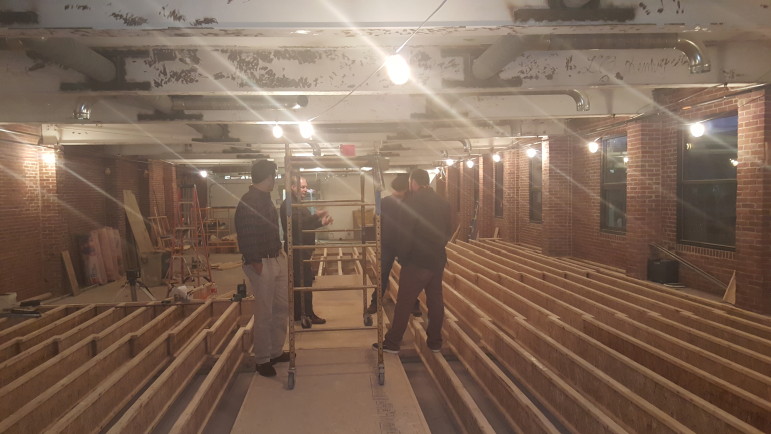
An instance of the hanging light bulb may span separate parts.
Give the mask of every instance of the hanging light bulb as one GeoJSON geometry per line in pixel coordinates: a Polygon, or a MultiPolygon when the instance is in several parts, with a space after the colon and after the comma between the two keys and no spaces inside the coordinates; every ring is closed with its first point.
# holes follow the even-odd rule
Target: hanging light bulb
{"type": "Polygon", "coordinates": [[[469,169],[473,168],[475,163],[473,159],[469,159],[467,160],[466,161],[466,165],[469,169]]]}
{"type": "Polygon", "coordinates": [[[528,158],[534,158],[537,154],[537,153],[536,149],[532,148],[529,148],[526,150],[526,154],[528,158]]]}
{"type": "Polygon", "coordinates": [[[592,141],[587,144],[588,149],[590,153],[596,153],[599,149],[599,145],[596,141],[592,141]]]}
{"type": "Polygon", "coordinates": [[[445,161],[445,162],[447,166],[451,166],[455,164],[455,160],[451,158],[447,158],[445,161]]]}
{"type": "Polygon", "coordinates": [[[277,124],[273,126],[272,131],[273,137],[278,139],[279,138],[283,137],[284,131],[283,133],[283,128],[279,125],[277,124]]]}
{"type": "Polygon", "coordinates": [[[299,130],[302,137],[306,139],[310,139],[313,135],[314,131],[314,129],[311,123],[307,121],[299,123],[299,130]]]}
{"type": "Polygon", "coordinates": [[[689,128],[690,134],[693,137],[701,137],[705,132],[705,126],[701,122],[698,122],[690,124],[689,128]]]}
{"type": "Polygon", "coordinates": [[[403,56],[398,54],[387,56],[385,64],[388,75],[392,82],[397,85],[405,84],[410,79],[410,68],[403,56]]]}
{"type": "Polygon", "coordinates": [[[501,161],[501,155],[498,153],[494,153],[492,156],[492,158],[493,162],[497,163],[501,161]]]}
{"type": "Polygon", "coordinates": [[[208,176],[208,171],[206,170],[201,170],[199,173],[199,175],[203,178],[207,178],[208,176]]]}

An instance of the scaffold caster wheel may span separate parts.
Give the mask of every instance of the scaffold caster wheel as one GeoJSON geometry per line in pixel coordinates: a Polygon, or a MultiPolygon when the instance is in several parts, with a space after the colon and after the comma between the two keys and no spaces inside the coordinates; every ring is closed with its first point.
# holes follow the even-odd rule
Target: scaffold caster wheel
{"type": "Polygon", "coordinates": [[[308,329],[312,327],[312,322],[310,317],[308,316],[303,316],[301,319],[301,327],[304,329],[308,329]]]}
{"type": "Polygon", "coordinates": [[[369,314],[365,314],[364,317],[364,326],[372,326],[373,324],[373,319],[371,315],[369,314]]]}
{"type": "Polygon", "coordinates": [[[378,374],[378,382],[380,386],[384,385],[385,379],[385,374],[383,369],[381,368],[380,372],[378,374]]]}
{"type": "Polygon", "coordinates": [[[287,382],[287,386],[288,390],[293,390],[295,385],[295,373],[293,372],[289,372],[287,382]]]}

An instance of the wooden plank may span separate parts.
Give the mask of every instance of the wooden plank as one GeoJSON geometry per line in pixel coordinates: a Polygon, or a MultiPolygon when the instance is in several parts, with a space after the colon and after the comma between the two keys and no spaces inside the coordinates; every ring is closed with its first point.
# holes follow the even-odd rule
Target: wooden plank
{"type": "Polygon", "coordinates": [[[0,342],[8,342],[17,337],[25,336],[58,320],[69,314],[73,310],[64,304],[42,313],[41,317],[28,319],[18,324],[12,326],[0,331],[0,342]]]}
{"type": "Polygon", "coordinates": [[[410,322],[410,328],[415,337],[414,344],[421,359],[435,382],[448,405],[459,426],[463,427],[464,431],[471,434],[482,433],[494,434],[495,431],[463,385],[441,353],[433,353],[426,345],[426,334],[416,318],[412,318],[410,322]]]}
{"type": "MultiPolygon", "coordinates": [[[[52,369],[50,375],[61,380],[42,390],[31,387],[16,387],[12,400],[2,402],[1,407],[9,409],[10,416],[0,423],[0,432],[41,432],[68,412],[79,400],[97,387],[99,383],[115,372],[117,368],[131,360],[133,355],[148,348],[138,346],[136,336],[147,338],[152,336],[164,343],[163,352],[167,351],[165,334],[161,335],[169,326],[167,319],[175,319],[177,309],[172,307],[141,328],[137,333],[125,336],[108,348],[71,371],[64,371],[52,369]]],[[[27,382],[36,380],[29,374],[25,375],[27,382]]],[[[18,386],[15,382],[7,387],[18,386]]]]}
{"type": "Polygon", "coordinates": [[[71,291],[73,296],[77,296],[80,292],[79,285],[75,273],[71,259],[70,254],[68,250],[61,251],[61,253],[71,291]]]}
{"type": "Polygon", "coordinates": [[[614,414],[624,415],[625,423],[632,427],[649,426],[657,421],[662,421],[666,411],[684,424],[700,433],[715,429],[721,432],[754,432],[752,427],[683,388],[607,348],[556,318],[548,318],[551,324],[539,323],[547,331],[548,335],[539,330],[528,321],[518,316],[494,296],[473,288],[470,283],[462,286],[456,285],[464,296],[479,306],[504,330],[564,376],[572,373],[571,381],[580,382],[578,387],[584,394],[596,389],[596,380],[586,381],[585,373],[590,372],[596,377],[619,382],[617,387],[629,388],[641,397],[640,408],[645,404],[658,406],[658,413],[651,407],[648,412],[629,413],[627,408],[618,408],[618,402],[606,404],[606,408],[614,408],[614,414]]]}
{"type": "Polygon", "coordinates": [[[444,328],[450,346],[471,375],[492,399],[499,411],[503,414],[513,431],[527,433],[558,433],[559,431],[537,407],[477,345],[467,334],[463,332],[455,321],[445,321],[444,328]]]}
{"type": "Polygon", "coordinates": [[[244,336],[251,337],[254,321],[253,319],[244,327],[239,328],[195,394],[170,431],[172,433],[201,433],[204,429],[221,400],[228,386],[250,350],[250,345],[244,345],[244,336]]]}
{"type": "Polygon", "coordinates": [[[137,247],[138,253],[142,253],[154,251],[145,222],[140,210],[138,203],[134,194],[131,190],[123,190],[123,201],[127,216],[137,247]]]}
{"type": "MultiPolygon", "coordinates": [[[[483,340],[485,346],[507,370],[535,396],[539,402],[571,432],[604,433],[620,433],[629,431],[620,426],[613,418],[600,409],[594,401],[587,398],[571,386],[554,371],[545,367],[538,359],[521,346],[507,337],[496,327],[490,327],[492,321],[481,311],[450,287],[444,287],[445,301],[449,309],[456,313],[463,323],[476,331],[483,340]]],[[[446,272],[446,281],[453,278],[452,273],[446,272]]]]}
{"type": "Polygon", "coordinates": [[[96,305],[88,305],[69,315],[63,317],[49,324],[13,341],[0,345],[0,361],[5,361],[29,349],[51,337],[64,332],[69,329],[87,321],[96,314],[96,305]]]}
{"type": "MultiPolygon", "coordinates": [[[[214,324],[212,328],[200,331],[153,383],[131,406],[111,428],[109,432],[149,432],[159,423],[164,414],[170,407],[196,374],[212,352],[237,325],[239,307],[237,303],[231,303],[226,311],[214,324]]],[[[196,321],[190,321],[180,327],[195,327],[196,321]]],[[[208,311],[207,307],[201,307],[200,311],[208,311]]],[[[90,416],[87,420],[94,420],[90,416]]],[[[94,409],[89,411],[94,414],[94,409]]]]}
{"type": "Polygon", "coordinates": [[[590,317],[585,317],[585,328],[587,334],[598,342],[629,358],[635,362],[666,378],[734,416],[764,432],[771,432],[771,403],[767,399],[771,394],[768,381],[764,381],[765,386],[758,389],[762,398],[732,384],[738,381],[737,376],[727,373],[721,378],[692,366],[651,345],[647,344],[590,317]]]}
{"type": "Polygon", "coordinates": [[[82,340],[108,327],[123,317],[124,311],[112,308],[61,335],[52,337],[0,364],[0,387],[31,370],[52,357],[82,340]]]}

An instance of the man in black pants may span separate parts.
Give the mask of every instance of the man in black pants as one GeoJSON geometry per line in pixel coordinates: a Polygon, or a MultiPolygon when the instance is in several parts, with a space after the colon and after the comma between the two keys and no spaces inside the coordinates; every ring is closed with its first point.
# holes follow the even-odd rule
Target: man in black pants
{"type": "MultiPolygon", "coordinates": [[[[384,296],[389,286],[389,279],[393,264],[396,258],[399,239],[402,237],[400,220],[402,212],[403,202],[409,190],[409,173],[399,173],[391,182],[392,194],[382,199],[381,204],[381,284],[382,292],[384,296]]],[[[365,313],[373,315],[377,312],[377,293],[373,291],[370,304],[365,313]]],[[[419,303],[417,300],[412,315],[421,316],[419,303]]]]}
{"type": "MultiPolygon", "coordinates": [[[[445,246],[451,236],[450,205],[430,188],[428,172],[421,169],[414,169],[410,175],[410,195],[405,199],[403,216],[401,222],[404,234],[399,243],[398,256],[401,267],[398,296],[391,328],[386,334],[383,344],[383,350],[390,353],[398,353],[403,335],[406,330],[412,308],[420,292],[425,289],[428,309],[427,345],[433,352],[441,351],[442,341],[441,331],[444,315],[444,307],[442,293],[442,278],[446,260],[445,246]]],[[[372,346],[377,350],[377,342],[372,346]]]]}
{"type": "MultiPolygon", "coordinates": [[[[315,233],[302,233],[303,230],[311,230],[331,224],[333,220],[325,210],[318,210],[315,214],[311,214],[309,209],[305,207],[292,209],[292,233],[294,245],[315,245],[316,239],[315,233]]],[[[312,258],[313,250],[294,250],[293,261],[294,287],[304,286],[308,287],[312,286],[315,276],[312,270],[311,263],[303,261],[312,258]]],[[[301,295],[296,295],[294,299],[294,320],[301,320],[301,304],[304,298],[305,312],[310,318],[312,324],[323,324],[327,321],[316,314],[313,307],[313,292],[305,292],[301,295]]],[[[292,177],[291,186],[292,202],[297,203],[307,195],[308,187],[306,178],[292,177]]],[[[282,204],[280,210],[280,216],[284,233],[284,251],[288,249],[287,238],[287,199],[282,204]]]]}

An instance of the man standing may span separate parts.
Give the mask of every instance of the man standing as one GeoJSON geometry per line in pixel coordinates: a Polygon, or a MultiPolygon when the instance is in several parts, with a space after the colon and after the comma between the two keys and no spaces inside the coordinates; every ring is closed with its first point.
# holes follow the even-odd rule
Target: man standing
{"type": "MultiPolygon", "coordinates": [[[[331,224],[333,220],[325,210],[318,210],[315,214],[311,214],[309,209],[305,207],[292,209],[292,236],[294,245],[315,245],[316,241],[315,233],[303,233],[304,230],[311,230],[331,224]]],[[[312,270],[311,263],[303,261],[311,258],[313,254],[312,250],[301,249],[294,252],[293,261],[294,287],[308,287],[312,286],[315,276],[312,270]]],[[[316,315],[313,306],[313,292],[305,292],[300,295],[296,295],[294,299],[294,320],[301,320],[303,299],[305,304],[305,314],[309,316],[312,324],[325,324],[326,320],[316,315]]],[[[307,179],[301,177],[293,176],[291,180],[291,186],[292,202],[297,203],[307,195],[308,189],[307,179]]],[[[287,212],[288,202],[286,199],[282,204],[280,210],[280,216],[284,233],[284,250],[287,251],[287,212]]]]}
{"type": "MultiPolygon", "coordinates": [[[[398,241],[402,238],[400,221],[402,212],[402,205],[409,188],[409,174],[405,173],[400,173],[392,180],[391,184],[392,194],[382,199],[381,204],[381,286],[383,296],[386,292],[389,285],[389,279],[393,264],[397,254],[398,241]]],[[[373,315],[377,312],[377,293],[373,291],[370,304],[365,313],[373,315]]],[[[419,307],[414,312],[420,312],[419,307]]]]}
{"type": "Polygon", "coordinates": [[[254,352],[256,360],[256,370],[260,375],[268,377],[277,375],[272,364],[289,361],[289,353],[283,351],[287,328],[287,269],[286,256],[282,254],[278,224],[278,215],[271,198],[271,192],[274,188],[277,165],[271,161],[261,160],[254,164],[251,171],[252,183],[248,192],[243,195],[236,209],[234,219],[239,249],[243,256],[243,270],[248,279],[250,289],[254,297],[254,352]]]}
{"type": "MultiPolygon", "coordinates": [[[[439,352],[442,344],[441,332],[444,315],[444,307],[442,295],[442,278],[446,260],[445,246],[451,236],[450,205],[431,189],[429,175],[424,169],[414,169],[410,175],[410,194],[404,201],[404,212],[401,220],[404,236],[399,243],[397,256],[401,265],[398,294],[391,329],[386,333],[383,345],[383,350],[390,353],[398,353],[401,342],[409,320],[410,312],[421,291],[425,289],[428,309],[427,345],[433,352],[439,352]]],[[[377,350],[377,342],[372,346],[377,350]]]]}

